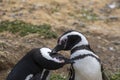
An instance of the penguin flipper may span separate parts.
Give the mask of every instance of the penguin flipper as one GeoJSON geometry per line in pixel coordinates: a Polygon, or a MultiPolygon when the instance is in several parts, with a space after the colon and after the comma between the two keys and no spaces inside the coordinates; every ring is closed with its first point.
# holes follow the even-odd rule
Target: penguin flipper
{"type": "Polygon", "coordinates": [[[41,73],[36,74],[34,77],[33,77],[29,80],[41,80],[41,73]]]}
{"type": "Polygon", "coordinates": [[[68,80],[74,80],[75,76],[75,72],[73,66],[73,64],[71,64],[69,71],[68,80]]]}

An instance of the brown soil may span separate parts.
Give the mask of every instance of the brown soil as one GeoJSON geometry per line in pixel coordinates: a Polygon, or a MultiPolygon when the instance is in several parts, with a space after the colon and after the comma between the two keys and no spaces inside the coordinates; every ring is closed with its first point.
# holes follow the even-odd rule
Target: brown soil
{"type": "MultiPolygon", "coordinates": [[[[0,2],[0,21],[7,20],[16,20],[16,19],[25,21],[26,22],[39,25],[43,23],[45,23],[49,24],[53,26],[52,29],[58,33],[58,35],[60,35],[64,32],[71,29],[77,30],[84,34],[88,39],[91,46],[96,53],[96,54],[100,56],[101,60],[104,65],[104,68],[111,72],[117,72],[120,68],[120,9],[118,8],[110,9],[106,7],[106,4],[108,4],[112,2],[109,0],[81,0],[25,0],[25,3],[24,0],[3,0],[3,2],[0,2]],[[81,17],[86,12],[82,12],[83,9],[96,14],[97,14],[99,19],[95,20],[84,19],[81,17]]],[[[47,47],[53,48],[55,46],[57,39],[45,39],[40,37],[36,34],[34,34],[28,35],[24,37],[20,37],[16,35],[12,34],[8,32],[2,32],[4,33],[0,33],[0,80],[4,80],[7,75],[11,69],[17,62],[22,57],[31,49],[33,48],[46,46],[47,47]]],[[[59,70],[60,73],[65,73],[66,69],[66,67],[62,68],[64,69],[59,70]]],[[[65,56],[69,56],[69,52],[62,52],[65,56]]]]}

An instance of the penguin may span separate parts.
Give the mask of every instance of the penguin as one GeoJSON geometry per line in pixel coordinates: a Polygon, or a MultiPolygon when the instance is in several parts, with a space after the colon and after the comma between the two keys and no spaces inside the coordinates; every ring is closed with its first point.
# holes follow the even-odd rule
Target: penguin
{"type": "Polygon", "coordinates": [[[71,60],[66,58],[60,54],[57,54],[57,53],[53,55],[51,55],[51,49],[44,47],[42,48],[35,48],[28,52],[14,67],[8,75],[6,79],[7,80],[49,80],[49,75],[50,77],[51,70],[55,70],[60,68],[64,66],[66,64],[70,64],[72,61],[71,60]]]}
{"type": "Polygon", "coordinates": [[[69,80],[108,80],[106,76],[104,75],[102,65],[100,59],[91,48],[88,42],[88,41],[85,36],[81,33],[77,31],[73,30],[70,30],[66,32],[61,35],[58,39],[57,44],[55,48],[53,48],[52,53],[55,54],[59,51],[62,50],[67,50],[65,51],[69,50],[72,52],[70,52],[71,54],[70,59],[73,60],[75,61],[73,62],[75,63],[71,64],[69,75],[71,76],[69,76],[69,80]]]}

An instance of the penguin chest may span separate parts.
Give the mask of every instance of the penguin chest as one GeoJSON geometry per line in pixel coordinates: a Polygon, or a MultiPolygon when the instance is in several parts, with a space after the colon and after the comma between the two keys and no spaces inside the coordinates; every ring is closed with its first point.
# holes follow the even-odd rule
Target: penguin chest
{"type": "Polygon", "coordinates": [[[102,80],[101,77],[102,79],[101,74],[101,67],[99,62],[94,58],[90,56],[86,57],[85,58],[76,60],[74,64],[73,65],[75,72],[75,80],[102,80]]]}

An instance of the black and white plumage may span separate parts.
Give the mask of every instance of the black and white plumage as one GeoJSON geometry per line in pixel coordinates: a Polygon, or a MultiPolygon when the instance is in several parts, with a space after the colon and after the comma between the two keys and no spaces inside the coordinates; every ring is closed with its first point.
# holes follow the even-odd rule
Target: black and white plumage
{"type": "Polygon", "coordinates": [[[15,66],[11,71],[8,76],[6,80],[49,80],[50,73],[51,71],[49,70],[54,70],[62,67],[66,64],[71,63],[71,60],[66,58],[63,56],[59,54],[51,55],[51,49],[47,48],[37,48],[33,49],[24,56],[15,66]]]}
{"type": "Polygon", "coordinates": [[[75,63],[71,65],[70,74],[69,80],[106,80],[102,77],[104,77],[102,74],[102,72],[100,60],[99,58],[90,47],[88,42],[85,36],[79,32],[77,31],[71,30],[64,33],[64,34],[59,37],[56,47],[52,50],[53,54],[55,52],[57,52],[61,50],[71,50],[71,60],[74,60],[75,63]]]}

